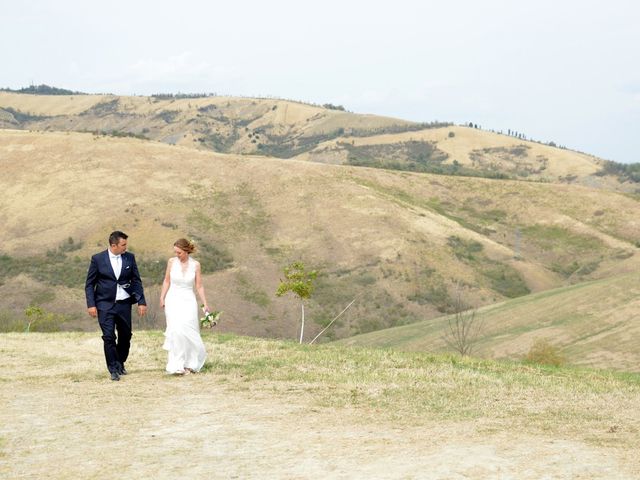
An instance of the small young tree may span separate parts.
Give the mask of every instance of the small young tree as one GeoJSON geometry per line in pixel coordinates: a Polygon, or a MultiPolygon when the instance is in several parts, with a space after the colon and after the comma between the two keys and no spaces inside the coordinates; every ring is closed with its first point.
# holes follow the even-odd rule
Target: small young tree
{"type": "Polygon", "coordinates": [[[60,326],[65,320],[64,316],[62,315],[47,311],[41,307],[34,305],[32,305],[25,309],[26,323],[25,331],[28,333],[32,331],[50,332],[60,331],[60,326]]]}
{"type": "Polygon", "coordinates": [[[313,271],[307,272],[305,265],[301,262],[294,262],[284,268],[284,272],[285,280],[282,280],[276,292],[276,296],[282,296],[289,292],[293,293],[300,299],[302,316],[301,315],[300,343],[302,343],[304,332],[304,322],[305,318],[304,305],[304,301],[310,297],[314,288],[313,282],[317,276],[317,271],[313,271]]]}
{"type": "Polygon", "coordinates": [[[452,348],[463,356],[470,355],[483,329],[483,321],[481,317],[477,315],[477,309],[473,308],[468,308],[462,299],[461,288],[457,285],[453,303],[454,313],[448,317],[447,327],[443,335],[443,339],[448,346],[452,348]]]}

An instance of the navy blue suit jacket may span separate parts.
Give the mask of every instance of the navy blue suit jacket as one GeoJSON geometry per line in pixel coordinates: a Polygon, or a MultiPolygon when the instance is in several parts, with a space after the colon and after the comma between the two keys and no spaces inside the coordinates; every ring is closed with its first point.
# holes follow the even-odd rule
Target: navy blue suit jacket
{"type": "Polygon", "coordinates": [[[85,288],[87,307],[96,307],[100,310],[109,310],[115,302],[118,284],[122,285],[125,290],[130,296],[130,304],[146,305],[142,283],[133,253],[126,252],[121,255],[122,268],[119,280],[115,277],[109,257],[109,251],[105,250],[92,256],[90,265],[88,270],[85,288]]]}

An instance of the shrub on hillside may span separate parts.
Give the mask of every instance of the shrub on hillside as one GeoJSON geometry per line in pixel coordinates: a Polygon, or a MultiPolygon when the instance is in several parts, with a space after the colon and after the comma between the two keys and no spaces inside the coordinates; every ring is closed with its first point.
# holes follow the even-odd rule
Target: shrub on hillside
{"type": "Polygon", "coordinates": [[[109,100],[105,100],[94,105],[85,111],[80,113],[81,116],[90,115],[94,115],[100,117],[115,114],[117,113],[119,108],[120,102],[120,98],[116,98],[109,100]]]}
{"type": "Polygon", "coordinates": [[[327,103],[323,104],[323,106],[324,108],[334,110],[345,111],[345,107],[341,105],[334,105],[330,103],[327,103]]]}
{"type": "Polygon", "coordinates": [[[9,107],[5,107],[2,109],[12,115],[15,120],[19,123],[34,122],[48,119],[49,117],[41,115],[35,115],[27,112],[23,112],[19,110],[9,107]]]}
{"type": "Polygon", "coordinates": [[[546,339],[538,339],[533,344],[526,356],[525,361],[529,363],[554,366],[558,367],[566,363],[566,361],[559,348],[553,345],[546,339]]]}
{"type": "Polygon", "coordinates": [[[520,275],[518,271],[510,265],[492,261],[487,259],[481,267],[480,272],[490,280],[492,289],[509,298],[514,298],[529,294],[530,290],[526,283],[520,275]]]}
{"type": "Polygon", "coordinates": [[[627,181],[636,183],[640,182],[640,163],[626,164],[606,160],[602,162],[602,166],[600,171],[596,172],[596,175],[600,176],[611,175],[618,177],[619,181],[623,182],[627,181]]]}

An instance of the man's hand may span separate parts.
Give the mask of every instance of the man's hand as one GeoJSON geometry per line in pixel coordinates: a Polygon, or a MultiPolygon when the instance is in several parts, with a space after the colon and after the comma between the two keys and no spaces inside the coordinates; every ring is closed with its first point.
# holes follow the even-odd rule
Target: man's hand
{"type": "Polygon", "coordinates": [[[138,315],[141,317],[145,316],[147,312],[147,306],[145,305],[138,305],[137,310],[138,308],[138,315]]]}
{"type": "Polygon", "coordinates": [[[95,307],[89,307],[88,310],[88,314],[92,317],[94,318],[97,317],[97,308],[95,307]]]}

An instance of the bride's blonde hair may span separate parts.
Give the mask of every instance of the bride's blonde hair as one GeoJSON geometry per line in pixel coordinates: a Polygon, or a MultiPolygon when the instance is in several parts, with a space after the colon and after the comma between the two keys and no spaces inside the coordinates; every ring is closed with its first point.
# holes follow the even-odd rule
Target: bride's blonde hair
{"type": "Polygon", "coordinates": [[[194,252],[196,250],[196,246],[193,242],[189,240],[184,238],[180,238],[174,243],[174,247],[175,246],[186,252],[190,254],[194,252]]]}

